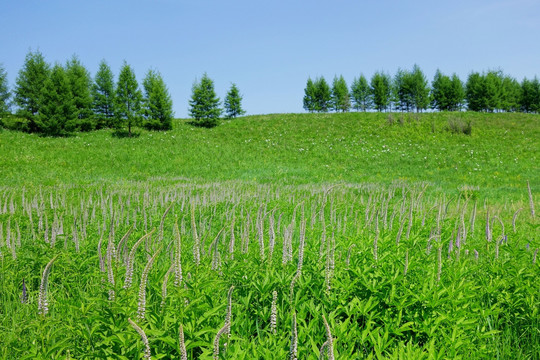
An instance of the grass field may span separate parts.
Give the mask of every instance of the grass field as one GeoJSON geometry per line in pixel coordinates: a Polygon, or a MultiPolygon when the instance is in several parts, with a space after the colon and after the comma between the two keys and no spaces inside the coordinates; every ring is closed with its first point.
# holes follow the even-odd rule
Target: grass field
{"type": "Polygon", "coordinates": [[[540,359],[540,265],[536,259],[540,241],[538,193],[540,188],[540,120],[537,114],[374,114],[280,114],[248,117],[227,121],[212,129],[196,128],[179,119],[168,133],[142,131],[134,138],[117,137],[108,129],[65,138],[47,138],[5,130],[0,132],[0,357],[8,359],[135,359],[139,358],[308,359],[540,359]],[[471,136],[449,130],[457,122],[472,124],[471,136]]]}

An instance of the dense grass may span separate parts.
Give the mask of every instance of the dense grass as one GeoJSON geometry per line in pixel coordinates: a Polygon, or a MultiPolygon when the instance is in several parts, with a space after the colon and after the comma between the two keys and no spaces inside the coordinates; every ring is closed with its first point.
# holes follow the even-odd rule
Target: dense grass
{"type": "Polygon", "coordinates": [[[540,126],[538,117],[521,114],[349,114],[255,115],[230,121],[212,129],[195,128],[180,119],[173,132],[142,132],[135,138],[120,138],[105,130],[64,138],[47,138],[4,130],[0,137],[0,359],[142,359],[143,341],[128,319],[134,320],[148,337],[152,358],[180,358],[179,326],[183,327],[188,359],[211,359],[217,333],[226,323],[228,289],[232,287],[230,338],[225,334],[218,341],[219,359],[289,359],[294,316],[296,320],[299,359],[317,359],[330,330],[336,359],[540,359],[540,260],[536,260],[540,243],[538,212],[540,126]],[[44,268],[56,255],[47,286],[48,314],[40,314],[38,301],[44,268]],[[133,286],[123,289],[128,269],[126,256],[139,238],[156,229],[135,251],[133,286]],[[472,122],[471,136],[448,130],[451,123],[472,122]],[[140,287],[143,270],[155,253],[157,258],[148,273],[148,284],[140,287]],[[141,288],[146,291],[146,314],[138,319],[141,288]],[[271,323],[273,291],[277,293],[275,332],[271,323]],[[175,282],[181,259],[182,282],[175,282]],[[23,296],[23,278],[28,299],[23,296]]]}
{"type": "Polygon", "coordinates": [[[368,182],[388,184],[397,179],[413,182],[428,182],[435,188],[453,192],[464,185],[477,186],[480,193],[498,197],[519,196],[527,179],[537,189],[540,185],[538,173],[540,160],[540,123],[538,115],[461,113],[412,115],[406,114],[374,114],[348,113],[344,114],[303,114],[252,116],[226,122],[213,129],[197,128],[178,120],[172,132],[141,132],[137,138],[116,138],[107,130],[81,134],[68,138],[42,138],[38,136],[6,131],[0,134],[0,168],[2,172],[1,183],[7,185],[35,185],[109,183],[158,179],[173,181],[184,179],[206,181],[240,180],[267,183],[301,184],[335,182],[368,182]],[[447,130],[449,119],[461,118],[472,123],[472,135],[455,134],[447,130]]]}

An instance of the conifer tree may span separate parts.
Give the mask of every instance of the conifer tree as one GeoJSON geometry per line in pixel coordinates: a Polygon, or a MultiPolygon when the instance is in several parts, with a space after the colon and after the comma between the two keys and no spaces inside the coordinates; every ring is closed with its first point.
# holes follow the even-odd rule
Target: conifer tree
{"type": "Polygon", "coordinates": [[[316,110],[316,89],[313,80],[310,78],[308,78],[305,90],[304,89],[303,108],[307,111],[312,112],[316,110]]]}
{"type": "Polygon", "coordinates": [[[486,109],[487,103],[485,93],[484,77],[480,73],[476,72],[473,72],[469,74],[466,84],[466,98],[467,102],[468,110],[473,111],[482,111],[486,109]]]}
{"type": "Polygon", "coordinates": [[[78,57],[74,55],[66,64],[66,74],[68,78],[73,98],[73,104],[77,110],[78,128],[85,131],[92,130],[94,126],[92,122],[93,111],[92,110],[92,103],[91,88],[92,82],[89,71],[83,66],[78,57]]]}
{"type": "Polygon", "coordinates": [[[246,113],[242,108],[241,103],[243,99],[236,84],[233,83],[230,89],[227,94],[224,102],[224,106],[227,118],[235,118],[246,113]]]}
{"type": "Polygon", "coordinates": [[[118,129],[127,126],[130,138],[132,134],[132,127],[140,125],[141,121],[141,110],[142,94],[139,89],[135,74],[129,65],[125,61],[119,75],[116,89],[115,104],[114,108],[115,114],[114,126],[118,129]]]}
{"type": "Polygon", "coordinates": [[[38,130],[35,120],[40,111],[40,99],[43,87],[49,75],[50,67],[40,51],[32,52],[31,51],[26,55],[24,64],[18,74],[14,91],[14,103],[19,107],[18,114],[29,120],[29,130],[34,132],[38,130]]]}
{"type": "Polygon", "coordinates": [[[340,77],[335,76],[333,80],[332,89],[332,100],[331,102],[333,110],[345,112],[350,110],[350,101],[348,87],[345,80],[341,74],[340,77]]]}
{"type": "Polygon", "coordinates": [[[96,73],[92,87],[92,93],[93,103],[92,105],[96,120],[96,128],[112,127],[114,122],[114,114],[115,92],[114,76],[112,71],[106,62],[102,60],[99,65],[98,73],[96,73]]]}
{"type": "Polygon", "coordinates": [[[413,105],[417,112],[427,109],[429,102],[429,90],[428,82],[425,76],[419,66],[415,64],[410,74],[411,80],[411,96],[413,101],[413,105]]]}
{"type": "Polygon", "coordinates": [[[521,111],[529,113],[536,113],[540,112],[540,80],[536,77],[532,80],[524,79],[521,84],[521,111]]]}
{"type": "Polygon", "coordinates": [[[379,111],[387,110],[391,103],[392,80],[391,80],[390,76],[382,72],[376,72],[372,77],[370,82],[370,86],[374,104],[376,110],[379,111]]]}
{"type": "Polygon", "coordinates": [[[7,75],[7,73],[0,63],[0,116],[4,114],[9,113],[10,107],[10,99],[11,95],[9,89],[7,75]]]}
{"type": "Polygon", "coordinates": [[[328,112],[331,106],[332,96],[330,87],[323,76],[319,77],[321,78],[317,78],[314,84],[315,88],[315,110],[318,112],[328,112]]]}
{"type": "Polygon", "coordinates": [[[355,78],[351,86],[351,93],[350,95],[352,99],[356,110],[366,111],[372,108],[372,99],[370,90],[368,82],[363,73],[359,78],[355,78]]]}
{"type": "Polygon", "coordinates": [[[56,64],[42,87],[40,99],[40,112],[36,119],[39,129],[43,134],[53,136],[64,136],[75,130],[78,112],[73,100],[70,82],[65,70],[61,65],[56,64]]]}
{"type": "Polygon", "coordinates": [[[154,70],[149,70],[146,75],[143,81],[144,92],[143,111],[145,119],[145,127],[156,130],[171,130],[173,117],[172,101],[167,88],[160,73],[154,70]]]}
{"type": "Polygon", "coordinates": [[[189,114],[199,126],[208,127],[216,126],[222,111],[220,107],[220,100],[215,93],[213,80],[210,79],[206,73],[205,73],[199,82],[196,81],[193,85],[192,90],[192,95],[188,105],[190,105],[189,114]]]}

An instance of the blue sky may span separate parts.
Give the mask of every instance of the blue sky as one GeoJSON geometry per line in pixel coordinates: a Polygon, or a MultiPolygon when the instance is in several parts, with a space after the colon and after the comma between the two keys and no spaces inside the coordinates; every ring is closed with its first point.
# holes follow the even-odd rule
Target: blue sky
{"type": "Polygon", "coordinates": [[[431,81],[437,67],[449,74],[456,72],[464,81],[469,72],[499,68],[518,79],[540,75],[540,1],[526,0],[483,1],[477,0],[431,1],[348,0],[325,1],[191,0],[98,0],[86,1],[0,0],[0,62],[8,73],[11,87],[28,51],[39,49],[50,63],[65,61],[75,53],[94,76],[101,59],[106,59],[116,76],[125,59],[135,70],[140,84],[148,68],[154,68],[161,72],[169,88],[177,117],[187,117],[188,103],[193,82],[205,72],[214,80],[218,95],[223,99],[232,82],[236,83],[244,96],[244,107],[249,114],[301,112],[303,91],[308,77],[323,76],[330,82],[334,76],[342,74],[349,83],[362,72],[369,78],[375,71],[383,70],[393,75],[398,68],[411,68],[416,62],[431,81]]]}

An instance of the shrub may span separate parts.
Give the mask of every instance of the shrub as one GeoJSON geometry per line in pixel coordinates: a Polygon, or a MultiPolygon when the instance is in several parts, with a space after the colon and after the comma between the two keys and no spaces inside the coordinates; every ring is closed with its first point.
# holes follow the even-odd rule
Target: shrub
{"type": "Polygon", "coordinates": [[[470,120],[466,121],[460,118],[456,117],[450,117],[448,120],[448,128],[447,128],[451,133],[460,134],[471,135],[472,131],[472,124],[470,120]]]}

